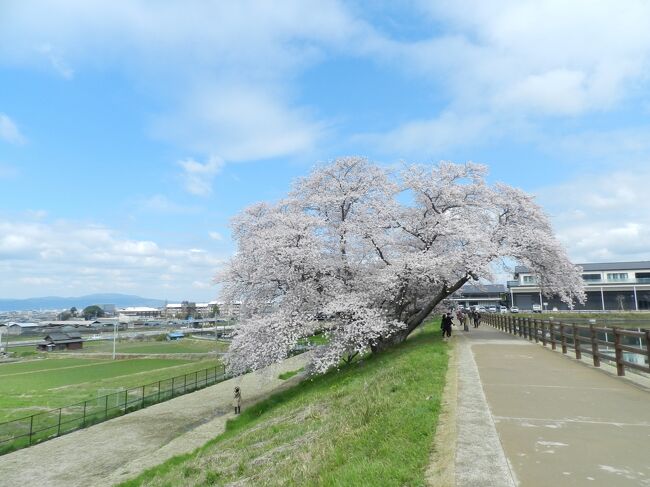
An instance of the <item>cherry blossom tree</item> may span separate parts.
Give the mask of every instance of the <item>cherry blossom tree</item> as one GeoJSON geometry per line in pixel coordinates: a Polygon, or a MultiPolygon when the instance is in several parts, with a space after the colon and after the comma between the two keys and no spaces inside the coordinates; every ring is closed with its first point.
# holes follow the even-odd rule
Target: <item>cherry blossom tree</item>
{"type": "Polygon", "coordinates": [[[222,298],[227,301],[241,301],[244,314],[227,358],[230,371],[237,374],[285,359],[298,341],[325,327],[330,343],[317,349],[310,369],[319,373],[366,350],[378,351],[405,340],[442,301],[468,281],[491,280],[495,262],[511,259],[533,270],[545,295],[556,295],[571,306],[574,300],[584,301],[581,270],[570,263],[565,252],[554,237],[548,219],[530,195],[504,184],[488,185],[485,180],[486,167],[475,163],[457,164],[442,162],[436,165],[409,165],[395,173],[373,164],[363,157],[342,157],[297,181],[287,197],[275,203],[258,203],[244,210],[233,220],[233,235],[239,250],[216,279],[222,286],[222,298]]]}

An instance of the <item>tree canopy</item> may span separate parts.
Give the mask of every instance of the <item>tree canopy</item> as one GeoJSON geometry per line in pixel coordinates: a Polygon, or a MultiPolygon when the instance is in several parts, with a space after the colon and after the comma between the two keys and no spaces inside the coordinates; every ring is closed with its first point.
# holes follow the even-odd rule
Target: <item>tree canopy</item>
{"type": "Polygon", "coordinates": [[[232,228],[238,251],[216,279],[223,284],[221,293],[225,301],[241,301],[246,314],[237,331],[227,358],[232,373],[263,367],[286,357],[299,339],[311,335],[324,324],[315,318],[325,316],[330,342],[317,350],[310,370],[321,373],[344,358],[369,348],[377,350],[405,339],[444,299],[468,281],[491,280],[495,262],[508,259],[527,266],[536,274],[544,295],[555,294],[568,303],[585,300],[579,267],[573,265],[556,239],[546,215],[529,194],[505,184],[486,184],[487,167],[473,163],[459,164],[444,162],[433,165],[406,165],[399,171],[392,172],[360,157],[344,157],[316,169],[307,177],[297,180],[287,197],[277,202],[252,204],[233,219],[232,228]]]}
{"type": "Polygon", "coordinates": [[[82,312],[83,318],[88,319],[102,317],[104,316],[104,312],[102,308],[100,306],[96,305],[91,305],[86,307],[85,307],[82,312]]]}

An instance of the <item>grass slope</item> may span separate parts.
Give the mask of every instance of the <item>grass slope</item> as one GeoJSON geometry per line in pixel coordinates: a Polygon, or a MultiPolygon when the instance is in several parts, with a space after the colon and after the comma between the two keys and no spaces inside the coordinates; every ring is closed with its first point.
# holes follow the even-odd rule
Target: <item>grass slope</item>
{"type": "Polygon", "coordinates": [[[387,352],[369,357],[342,369],[304,382],[245,410],[241,416],[228,423],[226,432],[192,453],[174,458],[122,485],[123,487],[144,486],[250,485],[283,485],[318,486],[322,485],[411,486],[424,485],[424,472],[429,459],[440,407],[448,356],[446,346],[438,337],[437,326],[430,324],[405,343],[387,352]]]}

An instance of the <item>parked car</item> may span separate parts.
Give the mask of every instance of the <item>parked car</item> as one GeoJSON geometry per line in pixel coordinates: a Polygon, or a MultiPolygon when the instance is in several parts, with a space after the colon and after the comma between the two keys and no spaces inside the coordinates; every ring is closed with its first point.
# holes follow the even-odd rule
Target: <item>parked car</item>
{"type": "Polygon", "coordinates": [[[540,313],[542,312],[542,308],[540,304],[533,304],[532,307],[532,312],[535,313],[540,313]]]}
{"type": "Polygon", "coordinates": [[[508,312],[508,308],[505,306],[500,306],[499,308],[499,312],[502,313],[506,313],[508,312]]]}
{"type": "Polygon", "coordinates": [[[496,313],[497,311],[497,310],[496,306],[489,306],[487,309],[488,312],[492,313],[496,313]]]}
{"type": "Polygon", "coordinates": [[[476,310],[480,313],[485,313],[486,311],[485,307],[483,306],[477,306],[476,310]]]}
{"type": "Polygon", "coordinates": [[[517,306],[513,306],[510,308],[510,312],[513,313],[519,313],[519,308],[517,306]]]}

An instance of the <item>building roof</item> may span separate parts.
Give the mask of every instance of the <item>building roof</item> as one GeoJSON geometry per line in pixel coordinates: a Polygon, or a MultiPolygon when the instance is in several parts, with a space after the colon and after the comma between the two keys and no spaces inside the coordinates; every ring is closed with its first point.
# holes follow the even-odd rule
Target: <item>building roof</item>
{"type": "Polygon", "coordinates": [[[71,343],[83,341],[79,333],[71,332],[69,333],[56,332],[49,334],[45,337],[44,342],[59,343],[71,343]]]}
{"type": "Polygon", "coordinates": [[[149,307],[143,307],[145,306],[141,307],[131,307],[121,308],[117,311],[120,312],[154,312],[161,311],[157,308],[149,307]]]}
{"type": "Polygon", "coordinates": [[[482,294],[505,293],[507,288],[502,284],[466,284],[460,288],[458,292],[464,294],[482,294]]]}
{"type": "Polygon", "coordinates": [[[44,321],[40,322],[40,326],[89,326],[99,322],[96,320],[64,320],[66,321],[58,320],[52,321],[44,321]]]}
{"type": "Polygon", "coordinates": [[[37,323],[23,323],[13,322],[9,322],[5,325],[9,327],[12,326],[17,326],[21,328],[33,328],[37,327],[42,326],[41,324],[37,323]]]}
{"type": "MultiPolygon", "coordinates": [[[[633,261],[631,262],[618,262],[596,263],[581,263],[577,265],[583,268],[583,271],[590,271],[594,272],[599,271],[635,270],[650,270],[650,261],[633,261]]],[[[532,272],[529,268],[525,266],[515,266],[515,274],[532,272]]]]}

